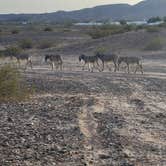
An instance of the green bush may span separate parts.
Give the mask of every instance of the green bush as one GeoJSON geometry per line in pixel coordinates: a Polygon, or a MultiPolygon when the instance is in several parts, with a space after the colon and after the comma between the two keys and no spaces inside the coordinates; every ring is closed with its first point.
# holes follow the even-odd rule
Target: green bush
{"type": "Polygon", "coordinates": [[[8,65],[7,65],[0,68],[0,102],[4,102],[19,101],[27,99],[33,91],[30,87],[29,89],[28,87],[21,77],[21,76],[18,70],[8,65]]]}
{"type": "Polygon", "coordinates": [[[50,27],[46,27],[45,26],[44,31],[49,32],[53,31],[54,30],[50,27]]]}
{"type": "Polygon", "coordinates": [[[19,42],[19,44],[20,48],[24,49],[28,49],[33,48],[33,41],[30,39],[25,39],[19,42]]]}
{"type": "Polygon", "coordinates": [[[70,32],[72,30],[69,28],[63,28],[62,31],[65,32],[70,32]]]}
{"type": "Polygon", "coordinates": [[[146,26],[146,31],[150,33],[160,32],[159,31],[159,27],[155,26],[148,26],[147,28],[146,26]]]}
{"type": "Polygon", "coordinates": [[[140,30],[145,29],[145,25],[138,25],[136,26],[135,27],[135,31],[136,31],[140,30]]]}
{"type": "Polygon", "coordinates": [[[15,56],[21,53],[21,49],[19,47],[15,47],[11,46],[12,47],[5,48],[7,49],[3,51],[3,52],[5,56],[9,56],[10,57],[15,56]]]}
{"type": "Polygon", "coordinates": [[[104,47],[98,47],[95,51],[94,53],[96,54],[97,53],[106,53],[107,49],[104,47]]]}
{"type": "Polygon", "coordinates": [[[13,34],[18,34],[19,32],[19,30],[17,29],[15,29],[10,32],[13,34]]]}
{"type": "Polygon", "coordinates": [[[121,25],[126,25],[127,23],[127,21],[125,20],[121,20],[119,21],[121,25]]]}
{"type": "Polygon", "coordinates": [[[151,51],[156,51],[164,49],[163,48],[166,43],[164,39],[160,38],[156,38],[154,39],[147,44],[144,49],[144,50],[151,51]]]}
{"type": "Polygon", "coordinates": [[[93,30],[88,32],[88,35],[92,37],[92,39],[96,39],[105,37],[111,35],[111,33],[110,32],[105,30],[105,31],[99,29],[95,29],[93,30]]]}
{"type": "Polygon", "coordinates": [[[5,50],[0,50],[0,58],[5,56],[5,50]]]}
{"type": "Polygon", "coordinates": [[[166,15],[164,18],[163,16],[163,21],[166,22],[166,15]]]}
{"type": "Polygon", "coordinates": [[[44,49],[49,48],[53,46],[53,43],[49,41],[45,40],[47,41],[44,41],[40,42],[38,48],[40,49],[44,49]]]}
{"type": "Polygon", "coordinates": [[[166,22],[163,23],[157,26],[160,27],[166,28],[166,22]]]}
{"type": "Polygon", "coordinates": [[[160,21],[162,21],[162,18],[158,17],[153,17],[149,19],[148,22],[149,23],[154,23],[160,21]]]}

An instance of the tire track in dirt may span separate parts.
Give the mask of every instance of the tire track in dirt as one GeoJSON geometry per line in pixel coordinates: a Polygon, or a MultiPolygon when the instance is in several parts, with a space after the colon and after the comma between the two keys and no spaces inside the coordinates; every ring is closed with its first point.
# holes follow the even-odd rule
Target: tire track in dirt
{"type": "Polygon", "coordinates": [[[93,113],[97,112],[98,113],[102,113],[105,111],[104,108],[104,102],[99,102],[101,103],[95,103],[95,105],[91,106],[85,106],[82,108],[82,112],[79,116],[79,126],[81,131],[84,136],[84,154],[85,162],[87,166],[94,166],[97,164],[102,163],[99,156],[102,155],[108,155],[105,148],[104,150],[100,144],[100,139],[101,139],[97,132],[98,123],[97,122],[93,115],[93,113]]]}

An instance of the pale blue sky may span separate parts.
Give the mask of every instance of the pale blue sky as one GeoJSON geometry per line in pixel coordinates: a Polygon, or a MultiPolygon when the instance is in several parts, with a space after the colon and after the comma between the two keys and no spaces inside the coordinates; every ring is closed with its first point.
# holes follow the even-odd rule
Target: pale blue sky
{"type": "Polygon", "coordinates": [[[91,7],[104,4],[123,3],[127,3],[134,4],[142,0],[0,0],[0,13],[38,13],[49,12],[53,12],[59,10],[74,10],[84,8],[91,7]]]}

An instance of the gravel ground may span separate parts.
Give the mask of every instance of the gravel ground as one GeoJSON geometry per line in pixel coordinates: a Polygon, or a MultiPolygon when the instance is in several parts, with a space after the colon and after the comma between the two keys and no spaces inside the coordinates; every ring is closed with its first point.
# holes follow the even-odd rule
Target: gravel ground
{"type": "Polygon", "coordinates": [[[23,165],[28,166],[32,165],[80,166],[88,165],[101,166],[135,166],[139,165],[148,166],[166,166],[166,158],[166,111],[166,87],[166,79],[156,78],[145,75],[129,75],[109,73],[67,72],[54,72],[42,70],[39,75],[39,71],[26,71],[25,76],[29,84],[35,85],[36,93],[29,101],[20,103],[1,104],[0,109],[0,165],[7,166],[23,165]]]}

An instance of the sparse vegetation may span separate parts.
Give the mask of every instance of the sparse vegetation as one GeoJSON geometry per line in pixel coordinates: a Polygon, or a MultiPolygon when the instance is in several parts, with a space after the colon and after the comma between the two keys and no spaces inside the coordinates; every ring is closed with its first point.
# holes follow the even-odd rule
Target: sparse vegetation
{"type": "Polygon", "coordinates": [[[5,55],[10,57],[15,56],[21,52],[22,51],[19,47],[15,47],[11,46],[12,47],[5,48],[7,49],[3,52],[5,55]]]}
{"type": "Polygon", "coordinates": [[[3,65],[16,59],[5,58],[1,59],[0,70],[0,112],[1,116],[0,120],[1,140],[0,165],[30,165],[87,165],[91,162],[92,165],[138,165],[164,165],[163,160],[165,156],[165,148],[162,146],[165,141],[166,128],[162,127],[166,125],[165,119],[166,117],[165,110],[166,83],[165,76],[166,70],[164,61],[165,55],[164,51],[152,52],[144,51],[143,48],[152,42],[152,39],[160,41],[163,48],[166,35],[166,29],[158,27],[160,31],[156,33],[148,33],[145,29],[137,32],[132,31],[138,29],[145,28],[146,26],[127,25],[117,26],[109,25],[93,27],[102,32],[107,31],[109,35],[131,31],[128,33],[115,35],[97,40],[91,40],[86,33],[93,30],[91,26],[73,26],[70,28],[64,28],[63,25],[45,24],[18,25],[1,25],[0,27],[3,31],[0,40],[0,54],[4,55],[5,52],[10,55],[15,55],[22,51],[21,57],[29,56],[34,67],[32,71],[26,59],[20,59],[20,64],[11,63],[11,66],[5,66],[1,68],[3,65]],[[81,70],[84,63],[79,61],[78,56],[84,54],[91,57],[96,52],[110,54],[116,54],[120,57],[139,57],[142,59],[144,75],[142,76],[133,73],[138,66],[134,63],[130,65],[129,69],[131,73],[127,74],[127,66],[124,60],[117,73],[113,73],[114,65],[112,61],[106,63],[104,67],[105,71],[101,72],[102,66],[102,62],[99,58],[98,65],[89,63],[89,67],[94,68],[94,73],[90,73],[85,66],[85,71],[81,70]],[[49,63],[44,62],[44,56],[47,55],[58,55],[62,56],[64,71],[60,72],[56,67],[61,64],[55,63],[55,70],[50,72],[49,63]],[[23,50],[17,46],[21,39],[32,39],[34,49],[30,50],[23,50]],[[30,101],[23,102],[19,101],[28,99],[34,90],[29,85],[35,85],[35,93],[30,101]],[[11,30],[19,28],[21,35],[11,35],[11,30]],[[51,26],[55,32],[43,32],[45,26],[51,26]],[[40,50],[39,47],[44,48],[51,47],[50,49],[40,50]],[[28,29],[31,25],[36,29],[28,29]],[[92,158],[96,161],[88,160],[92,158]],[[19,67],[14,69],[12,66],[19,67]],[[114,155],[110,155],[113,151],[114,155]]]}
{"type": "Polygon", "coordinates": [[[0,69],[0,102],[5,102],[18,101],[23,100],[28,98],[29,96],[33,91],[25,85],[25,83],[22,78],[18,70],[14,68],[9,65],[6,65],[1,68],[0,69]],[[22,83],[24,82],[24,84],[22,83]]]}
{"type": "Polygon", "coordinates": [[[24,49],[28,49],[33,48],[33,41],[30,39],[24,39],[23,41],[22,39],[19,43],[20,48],[24,49]]]}
{"type": "Polygon", "coordinates": [[[120,25],[122,26],[116,25],[107,25],[107,24],[100,27],[93,27],[93,29],[87,33],[94,39],[102,38],[104,37],[115,34],[123,33],[133,30],[135,30],[136,27],[131,25],[122,25],[124,26],[120,25]]]}
{"type": "Polygon", "coordinates": [[[166,28],[166,22],[164,21],[165,22],[157,26],[159,27],[166,28]]]}
{"type": "Polygon", "coordinates": [[[155,38],[151,41],[145,46],[144,50],[151,51],[157,51],[163,49],[163,47],[166,43],[166,41],[162,38],[158,38],[160,37],[156,38],[155,38]]]}
{"type": "Polygon", "coordinates": [[[159,32],[160,30],[158,26],[147,26],[146,29],[147,32],[152,33],[159,32]]]}

